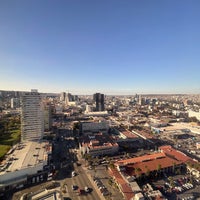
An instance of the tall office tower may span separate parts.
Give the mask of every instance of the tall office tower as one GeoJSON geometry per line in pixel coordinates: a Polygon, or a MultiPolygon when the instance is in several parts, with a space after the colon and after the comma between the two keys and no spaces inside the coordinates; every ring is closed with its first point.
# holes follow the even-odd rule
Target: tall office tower
{"type": "Polygon", "coordinates": [[[68,105],[76,103],[77,100],[78,102],[78,96],[76,95],[72,95],[71,93],[67,93],[66,96],[65,101],[66,105],[68,105]]]}
{"type": "Polygon", "coordinates": [[[95,101],[96,107],[96,111],[104,111],[104,94],[98,93],[97,93],[93,95],[93,100],[95,101]]]}
{"type": "Polygon", "coordinates": [[[47,131],[51,129],[52,123],[52,109],[50,105],[45,105],[44,108],[44,127],[45,131],[47,131]]]}
{"type": "Polygon", "coordinates": [[[138,104],[141,105],[142,105],[142,98],[140,94],[138,97],[138,104]]]}
{"type": "Polygon", "coordinates": [[[65,101],[66,95],[65,91],[64,93],[63,91],[60,96],[60,101],[65,101]]]}
{"type": "Polygon", "coordinates": [[[21,106],[22,104],[21,113],[21,137],[22,141],[34,140],[38,140],[42,138],[43,137],[44,129],[44,125],[43,108],[42,104],[41,97],[40,93],[37,92],[37,90],[31,90],[31,92],[28,92],[24,93],[21,99],[21,106]]]}

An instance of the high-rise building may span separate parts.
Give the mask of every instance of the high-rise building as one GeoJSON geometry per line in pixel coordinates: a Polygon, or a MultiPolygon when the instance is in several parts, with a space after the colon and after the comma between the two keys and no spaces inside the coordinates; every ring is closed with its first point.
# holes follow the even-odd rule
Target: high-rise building
{"type": "Polygon", "coordinates": [[[71,93],[67,93],[66,95],[65,102],[66,105],[76,105],[76,104],[78,100],[78,96],[76,95],[72,95],[71,93]]]}
{"type": "Polygon", "coordinates": [[[20,99],[18,98],[11,98],[11,108],[13,109],[21,107],[20,106],[20,99]]]}
{"type": "Polygon", "coordinates": [[[50,105],[45,105],[44,108],[44,130],[47,131],[51,129],[52,123],[52,109],[50,105]]]}
{"type": "Polygon", "coordinates": [[[69,102],[74,101],[73,95],[71,93],[67,93],[66,96],[65,101],[66,99],[66,101],[67,106],[69,102]]]}
{"type": "Polygon", "coordinates": [[[40,93],[37,92],[37,90],[31,90],[31,92],[28,92],[24,93],[21,99],[21,106],[22,104],[21,113],[21,137],[22,141],[33,140],[38,140],[42,138],[43,137],[44,129],[44,125],[43,108],[42,104],[41,97],[40,93]]]}
{"type": "Polygon", "coordinates": [[[104,94],[98,93],[97,93],[93,95],[93,99],[95,102],[96,107],[96,111],[104,111],[104,94]]]}
{"type": "Polygon", "coordinates": [[[60,101],[65,101],[66,95],[65,91],[64,93],[63,91],[60,96],[60,101]]]}

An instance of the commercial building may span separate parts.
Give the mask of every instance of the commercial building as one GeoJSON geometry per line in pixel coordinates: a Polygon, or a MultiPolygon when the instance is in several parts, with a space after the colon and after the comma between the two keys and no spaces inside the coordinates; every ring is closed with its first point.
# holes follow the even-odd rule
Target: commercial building
{"type": "Polygon", "coordinates": [[[43,137],[44,129],[44,125],[43,108],[41,98],[40,92],[39,94],[37,90],[31,90],[31,92],[28,92],[24,93],[21,99],[21,124],[21,137],[22,141],[33,140],[38,140],[42,138],[43,137]]]}
{"type": "MultiPolygon", "coordinates": [[[[186,155],[181,152],[174,149],[170,146],[160,146],[159,151],[148,155],[145,155],[128,159],[120,160],[115,162],[115,168],[109,168],[109,172],[110,174],[116,182],[120,190],[123,194],[126,200],[144,199],[143,194],[138,195],[140,191],[136,187],[132,187],[132,184],[135,183],[134,181],[145,176],[158,176],[165,172],[175,172],[178,170],[186,170],[186,163],[192,161],[192,159],[186,155]]],[[[162,194],[158,191],[152,191],[152,188],[148,194],[149,197],[162,196],[162,194]]]]}
{"type": "Polygon", "coordinates": [[[32,184],[42,182],[42,181],[47,179],[47,172],[43,170],[45,166],[48,165],[49,161],[51,158],[52,148],[51,144],[48,143],[50,142],[35,142],[31,141],[31,142],[27,141],[27,142],[20,143],[16,145],[9,151],[5,157],[7,158],[1,162],[0,169],[0,192],[5,192],[10,190],[10,189],[32,185],[32,184]]]}
{"type": "Polygon", "coordinates": [[[84,136],[80,141],[80,145],[79,143],[81,153],[84,155],[85,154],[89,154],[93,156],[106,155],[112,155],[118,152],[119,148],[118,144],[111,139],[109,135],[101,133],[95,133],[97,134],[88,135],[84,136]]]}
{"type": "Polygon", "coordinates": [[[109,128],[109,125],[107,121],[96,122],[92,121],[90,122],[81,122],[80,127],[80,134],[87,135],[87,134],[91,134],[100,132],[107,133],[109,128]]]}
{"type": "Polygon", "coordinates": [[[47,131],[51,129],[52,123],[52,115],[51,106],[49,105],[45,105],[44,108],[44,130],[47,131]]]}
{"type": "Polygon", "coordinates": [[[78,100],[78,96],[76,95],[72,95],[71,93],[67,93],[65,99],[65,104],[69,106],[76,106],[78,100]]]}
{"type": "Polygon", "coordinates": [[[174,149],[170,146],[163,146],[159,148],[159,152],[154,153],[149,155],[146,155],[142,156],[119,161],[116,163],[119,169],[119,170],[126,171],[126,173],[130,176],[134,176],[136,177],[144,175],[151,173],[153,174],[156,173],[168,172],[172,172],[175,170],[180,169],[180,170],[185,166],[185,162],[192,159],[181,152],[174,149]],[[137,169],[139,170],[134,170],[137,169]]]}
{"type": "Polygon", "coordinates": [[[93,99],[94,101],[96,106],[96,110],[94,111],[104,111],[105,110],[104,105],[104,94],[98,93],[97,93],[93,95],[93,99]]]}
{"type": "Polygon", "coordinates": [[[60,101],[65,101],[66,97],[66,93],[64,92],[63,91],[60,95],[60,101]]]}

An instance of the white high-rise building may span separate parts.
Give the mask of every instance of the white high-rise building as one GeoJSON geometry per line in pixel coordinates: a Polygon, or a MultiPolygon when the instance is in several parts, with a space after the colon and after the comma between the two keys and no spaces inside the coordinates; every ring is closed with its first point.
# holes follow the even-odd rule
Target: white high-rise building
{"type": "Polygon", "coordinates": [[[13,109],[21,107],[20,106],[20,99],[18,98],[11,98],[11,108],[13,109]]]}
{"type": "Polygon", "coordinates": [[[39,94],[37,90],[31,90],[31,92],[24,93],[21,100],[21,106],[22,104],[21,113],[21,137],[22,141],[34,140],[38,140],[42,138],[43,137],[44,129],[44,123],[43,108],[40,92],[39,94]]]}

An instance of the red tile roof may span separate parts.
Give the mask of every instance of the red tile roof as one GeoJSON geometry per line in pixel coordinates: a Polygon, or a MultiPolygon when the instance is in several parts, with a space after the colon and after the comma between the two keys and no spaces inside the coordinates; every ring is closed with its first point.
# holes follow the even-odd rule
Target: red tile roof
{"type": "Polygon", "coordinates": [[[134,163],[138,163],[146,161],[153,160],[160,158],[166,157],[164,153],[160,152],[152,154],[148,155],[145,155],[138,157],[128,159],[117,161],[116,164],[123,165],[134,163]]]}
{"type": "Polygon", "coordinates": [[[189,160],[190,160],[192,159],[183,153],[175,149],[168,145],[169,146],[162,146],[158,148],[167,155],[171,156],[175,158],[180,161],[185,162],[189,160]]]}
{"type": "Polygon", "coordinates": [[[154,137],[148,130],[144,131],[134,130],[131,132],[133,132],[137,135],[140,135],[147,139],[153,139],[154,137]]]}
{"type": "MultiPolygon", "coordinates": [[[[139,175],[143,173],[147,173],[149,171],[155,171],[159,169],[157,168],[166,168],[171,167],[174,165],[178,165],[184,163],[189,160],[191,160],[192,159],[181,152],[174,149],[170,146],[163,146],[159,148],[162,151],[156,153],[133,158],[122,160],[116,162],[115,165],[124,166],[125,170],[124,172],[128,175],[131,176],[135,176],[139,175]]],[[[131,188],[123,178],[119,171],[116,169],[110,169],[110,172],[111,176],[114,176],[119,185],[127,200],[131,199],[134,195],[134,194],[131,189],[131,188]]]]}
{"type": "Polygon", "coordinates": [[[159,166],[162,170],[162,168],[172,167],[171,166],[180,164],[183,162],[177,161],[169,157],[163,157],[163,158],[151,160],[146,162],[134,163],[136,164],[130,164],[125,167],[126,169],[126,173],[130,176],[136,176],[141,174],[144,173],[144,174],[148,172],[149,171],[154,171],[158,170],[159,166]]]}
{"type": "Polygon", "coordinates": [[[120,173],[117,169],[111,169],[110,167],[109,172],[111,176],[113,176],[119,185],[121,189],[121,190],[123,193],[126,200],[131,200],[132,197],[134,197],[134,194],[131,188],[127,182],[125,181],[120,173]]]}
{"type": "Polygon", "coordinates": [[[128,138],[137,138],[139,137],[135,134],[131,132],[126,130],[127,131],[120,132],[128,138]]]}

